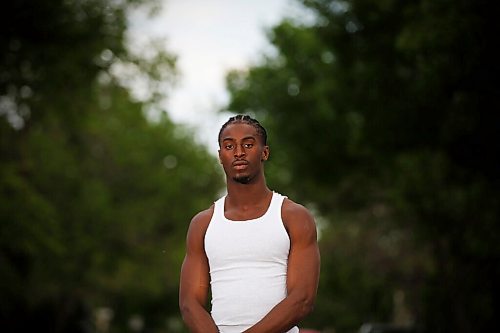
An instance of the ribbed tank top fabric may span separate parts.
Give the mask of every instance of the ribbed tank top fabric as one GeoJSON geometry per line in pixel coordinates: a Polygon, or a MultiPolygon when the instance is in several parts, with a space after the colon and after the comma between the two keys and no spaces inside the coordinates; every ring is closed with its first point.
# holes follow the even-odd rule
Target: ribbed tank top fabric
{"type": "MultiPolygon", "coordinates": [[[[221,333],[240,333],[260,320],[277,304],[286,297],[286,276],[288,256],[290,248],[290,241],[281,217],[281,207],[285,197],[274,191],[271,202],[266,212],[259,218],[242,221],[232,221],[226,218],[224,214],[225,196],[215,202],[213,215],[206,232],[204,243],[210,269],[212,304],[211,314],[221,333]]],[[[299,331],[296,326],[286,333],[295,333],[299,331]]]]}

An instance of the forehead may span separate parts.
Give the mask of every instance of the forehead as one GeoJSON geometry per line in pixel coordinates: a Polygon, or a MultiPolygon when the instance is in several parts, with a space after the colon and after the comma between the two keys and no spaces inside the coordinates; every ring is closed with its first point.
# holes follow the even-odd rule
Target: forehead
{"type": "Polygon", "coordinates": [[[251,138],[251,137],[255,138],[259,137],[257,130],[254,126],[246,123],[232,123],[227,126],[221,133],[221,140],[233,139],[237,140],[238,139],[251,138]]]}

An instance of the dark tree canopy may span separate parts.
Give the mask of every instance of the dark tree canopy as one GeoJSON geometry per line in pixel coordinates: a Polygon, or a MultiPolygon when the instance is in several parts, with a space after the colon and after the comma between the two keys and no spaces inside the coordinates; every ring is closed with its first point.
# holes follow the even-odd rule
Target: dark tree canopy
{"type": "Polygon", "coordinates": [[[322,236],[323,258],[322,284],[313,322],[342,331],[354,331],[365,321],[394,321],[395,295],[404,293],[414,323],[430,332],[479,332],[493,326],[496,301],[493,297],[495,281],[500,278],[497,262],[500,256],[498,219],[500,203],[497,156],[500,152],[500,130],[498,92],[499,65],[495,37],[498,26],[489,1],[346,1],[304,0],[302,4],[316,16],[314,24],[304,24],[289,18],[269,31],[269,39],[276,48],[278,55],[268,56],[247,71],[234,71],[227,76],[227,83],[231,96],[228,109],[237,113],[249,112],[256,115],[268,128],[272,156],[268,167],[269,183],[299,200],[309,202],[327,222],[322,236]]]}
{"type": "Polygon", "coordinates": [[[177,308],[178,273],[184,250],[184,236],[191,216],[212,202],[223,183],[216,160],[195,142],[188,129],[172,122],[157,102],[165,93],[160,90],[175,80],[175,57],[161,50],[147,58],[136,55],[125,46],[126,14],[131,7],[150,4],[143,1],[67,0],[40,1],[6,1],[0,13],[0,325],[5,332],[86,332],[103,331],[102,314],[112,314],[110,332],[126,332],[131,319],[138,318],[144,323],[144,330],[159,332],[182,330],[177,308]],[[130,69],[137,75],[131,79],[145,78],[152,92],[147,100],[136,101],[118,68],[130,69]],[[145,115],[151,110],[163,115],[153,122],[145,115]]]}

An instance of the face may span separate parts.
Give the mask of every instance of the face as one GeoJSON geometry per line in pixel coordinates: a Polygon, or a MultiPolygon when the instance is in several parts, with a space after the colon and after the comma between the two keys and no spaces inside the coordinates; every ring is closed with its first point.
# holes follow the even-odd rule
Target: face
{"type": "Polygon", "coordinates": [[[221,134],[221,139],[219,153],[219,158],[227,177],[237,182],[246,184],[251,182],[258,176],[263,174],[263,162],[267,160],[269,156],[269,147],[263,144],[262,140],[253,126],[245,123],[234,123],[227,126],[221,134]]]}

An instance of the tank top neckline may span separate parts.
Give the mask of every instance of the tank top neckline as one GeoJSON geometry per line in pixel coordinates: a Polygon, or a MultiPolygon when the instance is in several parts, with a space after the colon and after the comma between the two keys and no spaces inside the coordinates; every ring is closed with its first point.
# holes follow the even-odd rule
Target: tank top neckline
{"type": "Polygon", "coordinates": [[[252,219],[244,220],[232,220],[226,217],[225,214],[225,203],[227,195],[221,198],[221,202],[219,212],[224,222],[235,223],[233,224],[247,223],[258,222],[258,221],[263,219],[269,214],[274,203],[278,197],[278,194],[274,191],[272,191],[272,196],[268,206],[266,210],[262,215],[252,219]]]}

